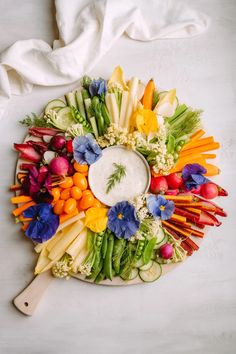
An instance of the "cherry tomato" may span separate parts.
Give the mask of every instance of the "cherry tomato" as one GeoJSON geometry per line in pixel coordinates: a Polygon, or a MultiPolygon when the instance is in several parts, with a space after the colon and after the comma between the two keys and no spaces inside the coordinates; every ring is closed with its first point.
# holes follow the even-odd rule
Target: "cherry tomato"
{"type": "Polygon", "coordinates": [[[84,175],[78,172],[77,172],[73,175],[73,179],[74,185],[75,185],[81,189],[82,191],[87,189],[87,185],[88,186],[87,180],[84,175]]]}
{"type": "Polygon", "coordinates": [[[60,185],[61,188],[65,189],[69,188],[73,186],[73,181],[72,177],[66,177],[65,179],[60,185]]]}
{"type": "Polygon", "coordinates": [[[66,200],[70,198],[71,194],[71,188],[65,188],[67,189],[63,189],[61,193],[60,197],[62,200],[66,200]]]}
{"type": "Polygon", "coordinates": [[[53,202],[57,202],[60,198],[60,188],[58,187],[56,187],[52,189],[51,192],[53,196],[54,197],[53,202]]]}
{"type": "Polygon", "coordinates": [[[85,165],[80,164],[76,162],[74,164],[74,169],[78,172],[84,173],[88,171],[88,165],[85,164],[85,165]]]}
{"type": "Polygon", "coordinates": [[[89,195],[85,195],[80,199],[79,204],[79,209],[81,210],[85,210],[93,206],[94,200],[95,199],[93,195],[91,194],[87,194],[89,195]]]}
{"type": "Polygon", "coordinates": [[[82,193],[82,196],[91,195],[93,195],[91,191],[91,190],[86,189],[86,191],[85,189],[82,193]]]}
{"type": "Polygon", "coordinates": [[[68,140],[66,143],[66,149],[68,153],[73,153],[73,151],[72,140],[68,140]]]}
{"type": "Polygon", "coordinates": [[[82,192],[80,188],[76,186],[74,186],[71,188],[71,192],[70,193],[72,198],[76,199],[74,200],[79,200],[82,196],[82,192]]]}
{"type": "Polygon", "coordinates": [[[63,213],[63,212],[65,201],[60,199],[55,203],[53,210],[55,214],[60,215],[63,213]]]}
{"type": "Polygon", "coordinates": [[[70,214],[73,213],[77,206],[76,200],[72,198],[70,198],[66,200],[64,205],[64,209],[63,209],[66,214],[70,214]]]}

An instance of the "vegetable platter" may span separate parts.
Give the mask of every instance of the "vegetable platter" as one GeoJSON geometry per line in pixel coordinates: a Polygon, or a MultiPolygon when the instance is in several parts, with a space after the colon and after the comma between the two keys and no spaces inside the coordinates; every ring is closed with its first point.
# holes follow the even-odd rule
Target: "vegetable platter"
{"type": "Polygon", "coordinates": [[[118,65],[108,80],[83,77],[80,86],[75,91],[67,93],[65,97],[48,102],[42,115],[31,114],[20,122],[28,127],[28,134],[23,144],[13,144],[19,155],[16,171],[16,181],[10,188],[16,194],[11,199],[14,209],[12,213],[27,238],[32,240],[38,257],[34,272],[36,276],[51,273],[54,277],[68,279],[72,276],[95,284],[122,285],[153,282],[198,251],[207,226],[217,227],[221,225],[220,217],[226,217],[226,212],[211,199],[228,195],[226,191],[212,180],[221,170],[211,162],[216,158],[215,152],[221,145],[204,131],[201,119],[202,111],[180,103],[175,89],[163,92],[151,78],[146,84],[136,77],[126,80],[123,70],[118,65]]]}

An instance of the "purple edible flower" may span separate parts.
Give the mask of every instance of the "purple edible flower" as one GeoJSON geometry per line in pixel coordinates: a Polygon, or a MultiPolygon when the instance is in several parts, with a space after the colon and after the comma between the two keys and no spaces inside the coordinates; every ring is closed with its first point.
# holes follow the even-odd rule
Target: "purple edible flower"
{"type": "Polygon", "coordinates": [[[121,201],[123,202],[119,202],[109,209],[108,214],[108,228],[115,234],[117,238],[121,238],[128,239],[135,234],[137,230],[138,230],[140,225],[140,221],[138,220],[135,208],[127,201],[121,201]]]}
{"type": "Polygon", "coordinates": [[[32,218],[34,219],[30,222],[25,234],[35,242],[42,243],[50,239],[55,233],[59,225],[59,216],[54,214],[52,209],[52,205],[46,203],[42,203],[30,207],[23,212],[25,218],[32,218]]]}
{"type": "Polygon", "coordinates": [[[196,163],[192,164],[189,164],[185,165],[182,172],[182,176],[184,180],[184,184],[187,190],[190,190],[198,188],[199,186],[208,182],[208,179],[202,175],[208,171],[204,168],[204,167],[196,163]]]}
{"type": "Polygon", "coordinates": [[[105,95],[106,91],[107,91],[106,86],[106,82],[105,80],[100,78],[101,79],[95,80],[93,80],[89,86],[89,92],[92,97],[95,96],[101,96],[105,95]]]}
{"type": "Polygon", "coordinates": [[[73,144],[73,151],[74,159],[80,164],[86,164],[90,165],[96,162],[102,155],[102,151],[99,146],[93,138],[91,134],[86,134],[88,135],[75,137],[72,144],[73,144]]]}
{"type": "Polygon", "coordinates": [[[163,196],[159,195],[149,195],[147,199],[147,206],[149,211],[155,218],[159,218],[163,220],[167,220],[171,217],[174,212],[174,208],[175,208],[173,201],[169,201],[164,198],[163,196]]]}
{"type": "Polygon", "coordinates": [[[37,203],[51,203],[53,199],[53,197],[51,193],[51,176],[46,166],[42,166],[38,170],[36,166],[33,166],[29,168],[29,172],[27,176],[24,181],[22,186],[25,194],[31,196],[33,200],[37,203]]]}

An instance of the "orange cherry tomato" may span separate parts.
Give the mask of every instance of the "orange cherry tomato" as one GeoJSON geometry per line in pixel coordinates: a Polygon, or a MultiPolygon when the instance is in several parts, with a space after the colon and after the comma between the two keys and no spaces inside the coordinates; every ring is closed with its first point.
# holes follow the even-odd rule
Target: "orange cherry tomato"
{"type": "Polygon", "coordinates": [[[73,186],[71,189],[70,193],[72,198],[76,199],[74,200],[79,200],[82,196],[82,192],[80,188],[76,186],[73,186]]]}
{"type": "Polygon", "coordinates": [[[80,199],[79,204],[79,209],[81,210],[85,210],[93,206],[94,200],[95,199],[93,195],[92,194],[88,195],[90,194],[86,195],[85,195],[80,199]]]}
{"type": "Polygon", "coordinates": [[[82,196],[91,195],[93,195],[91,191],[91,190],[86,189],[86,191],[85,189],[82,193],[82,196]]]}
{"type": "Polygon", "coordinates": [[[53,196],[54,199],[53,200],[54,203],[60,199],[60,188],[58,187],[56,187],[52,189],[51,192],[53,196]]]}
{"type": "Polygon", "coordinates": [[[66,176],[65,181],[63,181],[60,185],[61,188],[65,189],[69,188],[73,186],[73,181],[72,177],[67,177],[66,176]]]}
{"type": "Polygon", "coordinates": [[[101,207],[102,205],[100,201],[98,199],[94,198],[93,207],[101,207]]]}
{"type": "Polygon", "coordinates": [[[77,206],[76,200],[72,198],[70,198],[66,200],[64,205],[64,209],[63,209],[66,214],[70,214],[73,213],[77,206]]]}
{"type": "Polygon", "coordinates": [[[74,166],[74,169],[78,172],[84,173],[88,171],[88,165],[85,164],[85,165],[80,164],[76,162],[75,162],[73,166],[74,166]]]}
{"type": "Polygon", "coordinates": [[[87,181],[87,180],[84,175],[78,172],[76,172],[73,176],[73,181],[75,186],[79,187],[82,191],[87,189],[88,184],[87,181]]]}
{"type": "Polygon", "coordinates": [[[60,198],[63,200],[66,200],[70,198],[71,194],[71,188],[66,188],[68,189],[63,189],[61,192],[60,198]]]}
{"type": "Polygon", "coordinates": [[[55,203],[53,210],[56,215],[61,215],[63,212],[65,201],[60,199],[55,203]]]}

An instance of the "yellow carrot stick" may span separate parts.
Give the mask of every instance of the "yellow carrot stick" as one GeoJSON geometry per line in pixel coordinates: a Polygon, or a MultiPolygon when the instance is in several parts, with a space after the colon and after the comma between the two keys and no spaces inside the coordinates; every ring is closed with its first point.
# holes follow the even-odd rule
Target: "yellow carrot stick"
{"type": "Polygon", "coordinates": [[[193,200],[193,195],[180,195],[176,196],[172,195],[164,195],[164,197],[166,200],[177,201],[181,201],[188,202],[186,201],[192,202],[193,200]]]}
{"type": "Polygon", "coordinates": [[[185,223],[187,222],[186,217],[175,214],[172,214],[171,219],[171,220],[176,221],[180,223],[185,223]]]}
{"type": "Polygon", "coordinates": [[[25,203],[33,200],[32,199],[30,196],[20,195],[21,196],[16,196],[11,198],[11,203],[16,204],[25,203]]]}
{"type": "Polygon", "coordinates": [[[152,109],[153,96],[155,88],[154,82],[152,78],[147,84],[145,88],[144,95],[142,101],[143,105],[145,109],[152,109]]]}
{"type": "Polygon", "coordinates": [[[190,142],[196,141],[197,140],[201,138],[205,133],[205,131],[201,129],[199,130],[193,134],[190,138],[190,142]]]}
{"type": "Polygon", "coordinates": [[[217,149],[221,146],[220,145],[218,142],[213,142],[215,143],[212,143],[204,145],[194,148],[181,152],[180,155],[182,157],[188,156],[192,154],[200,153],[217,149]]]}
{"type": "Polygon", "coordinates": [[[214,143],[214,139],[213,136],[209,136],[211,137],[208,137],[201,139],[192,142],[192,141],[184,146],[183,147],[181,151],[181,153],[184,151],[191,149],[193,149],[200,146],[209,144],[214,143]]]}
{"type": "Polygon", "coordinates": [[[30,207],[36,204],[34,201],[29,201],[31,202],[26,203],[19,207],[13,210],[12,213],[15,216],[19,216],[24,211],[30,207]]]}

